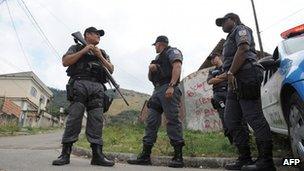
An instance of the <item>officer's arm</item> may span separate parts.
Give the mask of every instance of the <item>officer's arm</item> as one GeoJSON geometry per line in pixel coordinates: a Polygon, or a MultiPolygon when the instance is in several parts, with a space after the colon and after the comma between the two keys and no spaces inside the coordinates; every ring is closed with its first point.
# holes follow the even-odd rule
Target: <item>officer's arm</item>
{"type": "Polygon", "coordinates": [[[180,77],[181,73],[181,68],[182,64],[181,61],[177,60],[175,60],[172,64],[173,67],[172,72],[172,77],[170,83],[176,84],[180,77]]]}
{"type": "Polygon", "coordinates": [[[64,67],[66,67],[72,65],[78,61],[87,51],[86,47],[85,49],[84,47],[83,49],[75,53],[69,54],[64,55],[62,58],[62,63],[64,67]]]}
{"type": "Polygon", "coordinates": [[[226,80],[226,78],[216,77],[210,79],[206,82],[210,85],[215,85],[226,80]]]}
{"type": "Polygon", "coordinates": [[[249,49],[249,45],[247,43],[243,43],[239,45],[237,51],[235,55],[231,66],[229,70],[231,72],[234,74],[237,72],[244,63],[246,59],[245,56],[246,51],[250,50],[249,49]]]}

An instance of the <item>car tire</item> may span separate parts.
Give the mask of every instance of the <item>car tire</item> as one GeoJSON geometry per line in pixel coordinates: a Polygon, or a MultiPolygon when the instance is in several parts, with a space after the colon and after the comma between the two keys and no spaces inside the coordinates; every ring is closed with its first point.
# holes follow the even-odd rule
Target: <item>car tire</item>
{"type": "Polygon", "coordinates": [[[295,91],[290,97],[290,99],[287,112],[288,112],[288,120],[289,118],[288,128],[290,143],[294,159],[295,158],[300,158],[301,160],[301,167],[303,167],[304,157],[304,103],[303,101],[295,91]]]}

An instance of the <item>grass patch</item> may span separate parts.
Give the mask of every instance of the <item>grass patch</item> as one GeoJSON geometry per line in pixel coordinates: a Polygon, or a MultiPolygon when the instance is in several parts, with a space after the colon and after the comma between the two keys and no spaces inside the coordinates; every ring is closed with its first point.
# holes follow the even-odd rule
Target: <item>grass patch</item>
{"type": "Polygon", "coordinates": [[[8,136],[19,135],[21,133],[29,134],[33,134],[44,133],[54,131],[60,129],[59,127],[54,127],[42,128],[24,127],[22,128],[18,127],[18,124],[14,122],[11,122],[7,123],[0,125],[0,136],[8,136]]]}
{"type": "MultiPolygon", "coordinates": [[[[221,132],[215,133],[203,133],[199,131],[184,130],[184,136],[186,143],[183,151],[185,156],[201,157],[205,156],[212,157],[236,157],[237,153],[235,147],[231,145],[227,139],[221,132]]],[[[104,148],[106,152],[113,152],[134,153],[136,154],[140,152],[142,147],[142,138],[144,134],[144,125],[128,125],[123,124],[119,125],[108,125],[104,128],[103,132],[104,144],[104,148]]],[[[153,155],[173,155],[173,149],[170,144],[165,129],[160,128],[157,141],[153,149],[153,155]]],[[[274,156],[279,157],[285,156],[290,153],[289,147],[285,145],[286,143],[285,139],[281,136],[279,140],[278,137],[274,136],[275,141],[274,146],[274,156]]],[[[80,140],[75,144],[78,146],[89,149],[89,144],[86,139],[85,135],[81,135],[80,140]]],[[[251,143],[253,155],[256,156],[257,152],[255,144],[251,143]]],[[[253,138],[251,138],[251,142],[253,142],[253,138]]]]}

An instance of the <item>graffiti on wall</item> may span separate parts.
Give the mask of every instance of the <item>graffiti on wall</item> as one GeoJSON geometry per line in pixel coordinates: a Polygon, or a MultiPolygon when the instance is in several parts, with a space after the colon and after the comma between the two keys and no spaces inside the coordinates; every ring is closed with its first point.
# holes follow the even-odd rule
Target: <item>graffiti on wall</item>
{"type": "Polygon", "coordinates": [[[206,132],[218,131],[222,129],[222,124],[218,115],[218,112],[213,108],[211,104],[212,93],[212,86],[208,85],[206,81],[207,80],[208,72],[210,68],[205,68],[207,69],[200,70],[196,72],[191,74],[183,79],[184,94],[184,98],[186,117],[186,126],[188,129],[199,130],[206,132]]]}

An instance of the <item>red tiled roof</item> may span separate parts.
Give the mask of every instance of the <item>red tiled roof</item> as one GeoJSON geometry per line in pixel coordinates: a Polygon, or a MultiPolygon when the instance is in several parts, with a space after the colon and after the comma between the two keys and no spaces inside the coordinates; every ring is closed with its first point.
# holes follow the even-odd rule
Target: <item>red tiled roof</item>
{"type": "Polygon", "coordinates": [[[11,100],[7,99],[5,99],[3,104],[2,109],[0,109],[3,113],[5,113],[9,115],[14,115],[19,118],[19,116],[21,112],[21,108],[13,102],[11,100]]]}

